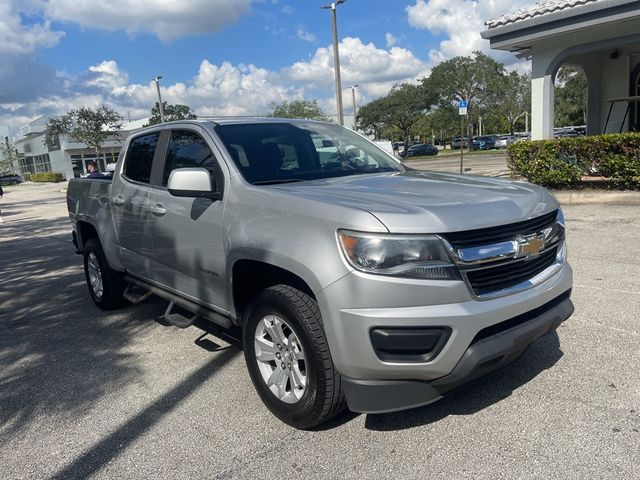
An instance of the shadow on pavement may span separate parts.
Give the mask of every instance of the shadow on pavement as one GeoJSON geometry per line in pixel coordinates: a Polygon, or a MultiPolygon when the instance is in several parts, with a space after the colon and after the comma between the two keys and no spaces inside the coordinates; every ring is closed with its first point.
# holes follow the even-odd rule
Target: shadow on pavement
{"type": "Polygon", "coordinates": [[[530,381],[543,371],[552,367],[563,355],[557,333],[552,332],[533,343],[520,359],[500,371],[447,396],[435,403],[415,409],[386,414],[367,415],[365,426],[369,430],[385,431],[402,430],[430,424],[441,420],[451,415],[469,415],[474,414],[508,397],[517,389],[530,381]]]}
{"type": "Polygon", "coordinates": [[[39,219],[33,235],[30,228],[20,228],[17,223],[2,229],[0,239],[0,447],[42,416],[68,415],[85,410],[107,393],[137,378],[140,374],[134,354],[125,352],[134,337],[154,324],[146,321],[162,308],[157,302],[135,308],[138,314],[107,313],[99,310],[90,301],[84,279],[81,257],[75,255],[68,234],[68,219],[65,233],[58,233],[62,226],[61,219],[39,219]]]}
{"type": "Polygon", "coordinates": [[[53,479],[87,478],[99,470],[175,408],[198,388],[211,378],[240,351],[234,345],[220,350],[219,354],[186,378],[179,384],[125,423],[114,432],[96,444],[69,465],[52,476],[53,479]]]}

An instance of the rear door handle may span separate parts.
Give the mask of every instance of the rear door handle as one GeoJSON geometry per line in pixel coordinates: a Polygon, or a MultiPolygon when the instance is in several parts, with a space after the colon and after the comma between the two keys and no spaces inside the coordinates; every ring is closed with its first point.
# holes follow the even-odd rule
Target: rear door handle
{"type": "Polygon", "coordinates": [[[162,204],[156,204],[150,206],[150,211],[154,214],[160,216],[166,214],[166,210],[162,204]]]}
{"type": "Polygon", "coordinates": [[[124,196],[120,195],[118,195],[111,198],[111,200],[112,204],[118,206],[124,205],[125,201],[124,196]]]}

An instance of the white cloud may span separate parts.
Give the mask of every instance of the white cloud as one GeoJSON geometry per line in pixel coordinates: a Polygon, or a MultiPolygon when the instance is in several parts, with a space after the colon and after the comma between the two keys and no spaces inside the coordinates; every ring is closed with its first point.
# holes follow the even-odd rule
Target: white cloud
{"type": "Polygon", "coordinates": [[[435,64],[443,60],[460,55],[468,55],[477,50],[488,53],[493,57],[510,64],[516,62],[516,57],[509,53],[490,51],[489,42],[481,38],[480,32],[486,29],[485,21],[516,10],[532,3],[532,0],[416,0],[414,5],[406,7],[409,25],[417,29],[425,29],[436,35],[443,35],[448,37],[440,43],[439,48],[430,51],[431,63],[435,64]]]}
{"type": "MultiPolygon", "coordinates": [[[[251,64],[214,63],[205,59],[190,79],[172,84],[161,83],[162,96],[164,101],[189,105],[199,115],[257,115],[267,113],[272,103],[314,97],[330,116],[335,113],[333,58],[331,45],[317,49],[309,60],[299,62],[279,70],[271,70],[251,64]]],[[[147,116],[157,99],[155,85],[152,81],[145,84],[131,83],[127,74],[114,59],[108,59],[87,68],[86,72],[75,77],[64,77],[62,91],[50,94],[37,92],[26,102],[12,100],[0,101],[0,130],[10,122],[14,131],[24,123],[25,118],[32,119],[46,113],[60,114],[79,106],[95,106],[101,103],[108,104],[126,118],[128,113],[133,120],[147,116]]],[[[358,38],[345,38],[340,45],[345,111],[349,114],[351,107],[349,86],[358,82],[357,99],[359,105],[385,94],[397,83],[416,80],[429,72],[428,66],[407,49],[396,47],[385,49],[376,47],[373,43],[364,43],[358,38]]]]}
{"type": "Polygon", "coordinates": [[[388,48],[391,47],[395,46],[398,42],[398,39],[391,33],[387,32],[385,35],[386,45],[388,48]]]}
{"type": "Polygon", "coordinates": [[[52,30],[50,22],[45,20],[29,24],[24,23],[21,14],[32,14],[37,10],[36,0],[24,0],[20,3],[7,0],[0,0],[0,105],[16,105],[30,101],[39,94],[54,94],[60,91],[62,80],[52,67],[39,63],[33,54],[39,49],[54,47],[64,35],[64,32],[52,30]]]}
{"type": "Polygon", "coordinates": [[[297,28],[296,33],[298,37],[299,38],[305,41],[310,42],[315,42],[317,39],[316,35],[303,29],[304,28],[297,28]]]}
{"type": "Polygon", "coordinates": [[[285,5],[281,8],[281,12],[284,14],[289,15],[293,14],[295,10],[289,5],[285,5]]]}
{"type": "MultiPolygon", "coordinates": [[[[426,64],[419,59],[410,51],[404,48],[394,47],[388,50],[378,48],[372,43],[365,44],[359,38],[347,37],[339,44],[340,52],[341,74],[344,85],[360,83],[367,92],[380,91],[379,84],[391,86],[395,83],[414,80],[427,74],[429,70],[426,64]]],[[[334,81],[333,66],[333,51],[331,47],[322,47],[317,49],[315,53],[309,61],[299,61],[282,71],[293,82],[302,84],[308,87],[328,89],[332,86],[334,81]]]]}
{"type": "Polygon", "coordinates": [[[49,0],[45,7],[45,15],[52,20],[75,23],[81,26],[107,30],[124,30],[130,34],[145,33],[153,33],[162,41],[167,42],[178,37],[217,31],[234,22],[241,16],[249,12],[251,0],[114,0],[107,2],[97,2],[93,0],[49,0]]]}
{"type": "MultiPolygon", "coordinates": [[[[199,113],[209,115],[245,115],[265,113],[272,102],[279,102],[288,98],[302,98],[302,90],[283,84],[278,73],[251,65],[243,65],[235,66],[227,62],[217,66],[204,59],[201,63],[197,76],[193,79],[193,85],[187,89],[187,96],[192,102],[195,110],[199,113]]],[[[172,93],[167,92],[169,99],[172,93]]]]}
{"type": "Polygon", "coordinates": [[[112,89],[126,86],[128,83],[128,75],[124,72],[122,72],[114,60],[108,60],[94,66],[90,66],[88,70],[94,74],[94,78],[90,79],[87,83],[88,85],[92,85],[108,89],[112,89]]]}
{"type": "Polygon", "coordinates": [[[13,7],[12,2],[5,0],[0,1],[0,55],[5,54],[28,54],[33,52],[38,48],[55,46],[64,35],[64,32],[51,30],[51,26],[49,21],[45,21],[31,25],[24,25],[18,12],[13,7]]]}

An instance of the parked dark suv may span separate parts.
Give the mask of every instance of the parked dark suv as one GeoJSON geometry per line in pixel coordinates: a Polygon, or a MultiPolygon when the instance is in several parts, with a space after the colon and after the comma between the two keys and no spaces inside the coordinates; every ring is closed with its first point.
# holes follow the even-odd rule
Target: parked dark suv
{"type": "Polygon", "coordinates": [[[496,137],[491,135],[487,135],[485,136],[481,136],[475,137],[473,141],[473,145],[475,150],[488,150],[496,148],[496,137]]]}
{"type": "Polygon", "coordinates": [[[466,137],[461,141],[460,137],[456,137],[451,140],[451,148],[454,149],[460,149],[462,144],[465,149],[469,146],[468,140],[466,137]]]}
{"type": "Polygon", "coordinates": [[[20,176],[11,174],[9,175],[4,175],[0,176],[0,185],[16,185],[22,183],[22,179],[20,176]]]}
{"type": "Polygon", "coordinates": [[[422,156],[430,156],[438,154],[438,149],[432,145],[428,144],[417,144],[408,148],[406,154],[404,151],[399,154],[403,157],[422,156]]]}

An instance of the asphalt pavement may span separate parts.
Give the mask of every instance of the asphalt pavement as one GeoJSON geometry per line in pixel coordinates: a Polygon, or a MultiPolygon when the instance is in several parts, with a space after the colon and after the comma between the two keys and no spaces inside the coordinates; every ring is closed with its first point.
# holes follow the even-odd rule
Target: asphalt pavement
{"type": "Polygon", "coordinates": [[[573,205],[565,207],[568,229],[569,258],[575,270],[575,314],[554,333],[536,341],[521,359],[494,376],[427,407],[387,415],[359,415],[346,412],[318,431],[297,431],[276,420],[261,403],[250,382],[240,348],[234,339],[201,326],[182,330],[164,325],[158,320],[166,305],[158,299],[109,313],[98,310],[90,300],[84,281],[81,257],[73,253],[62,185],[25,185],[7,188],[0,206],[5,223],[0,225],[0,479],[60,478],[211,479],[262,478],[419,479],[534,478],[539,479],[640,478],[640,216],[637,205],[573,205]]]}
{"type": "MultiPolygon", "coordinates": [[[[508,154],[503,150],[497,150],[490,153],[484,152],[472,154],[464,153],[462,162],[463,170],[466,174],[491,176],[500,177],[509,177],[509,170],[507,164],[508,154]]],[[[444,172],[459,173],[461,161],[458,149],[457,154],[439,155],[428,157],[410,158],[405,161],[407,165],[413,168],[444,172]]]]}

